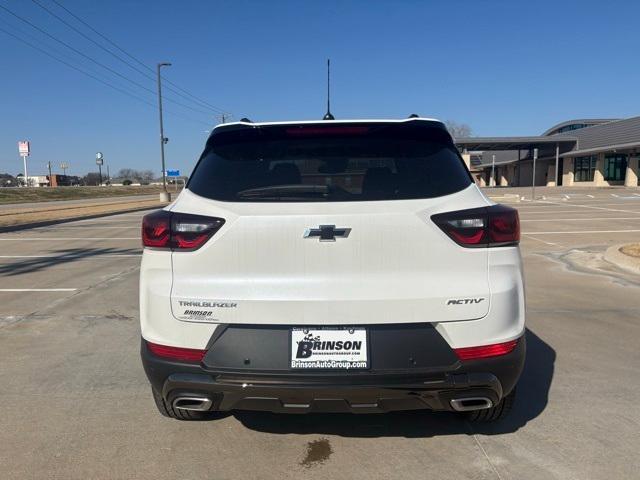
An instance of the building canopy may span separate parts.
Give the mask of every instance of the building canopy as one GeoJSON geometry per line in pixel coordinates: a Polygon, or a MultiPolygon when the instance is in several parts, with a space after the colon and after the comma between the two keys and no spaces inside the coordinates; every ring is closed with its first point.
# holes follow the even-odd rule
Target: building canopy
{"type": "Polygon", "coordinates": [[[556,145],[559,146],[561,153],[572,150],[575,146],[577,142],[577,138],[563,135],[550,137],[540,136],[510,137],[473,137],[459,138],[455,139],[456,145],[461,149],[471,151],[504,150],[527,150],[535,148],[542,150],[555,151],[556,145]]]}

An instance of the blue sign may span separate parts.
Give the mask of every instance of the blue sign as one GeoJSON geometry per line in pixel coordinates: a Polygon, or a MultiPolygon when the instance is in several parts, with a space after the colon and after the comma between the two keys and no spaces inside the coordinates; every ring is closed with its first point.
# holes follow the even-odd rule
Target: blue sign
{"type": "Polygon", "coordinates": [[[178,170],[167,170],[166,173],[167,176],[170,177],[179,177],[180,175],[180,171],[178,170]]]}

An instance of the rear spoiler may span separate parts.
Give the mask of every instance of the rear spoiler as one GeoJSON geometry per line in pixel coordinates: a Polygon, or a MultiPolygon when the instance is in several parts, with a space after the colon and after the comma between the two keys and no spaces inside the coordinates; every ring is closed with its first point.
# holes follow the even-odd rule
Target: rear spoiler
{"type": "Polygon", "coordinates": [[[408,139],[424,139],[426,135],[435,135],[439,141],[449,144],[454,145],[453,140],[446,127],[443,123],[437,120],[420,118],[411,118],[400,120],[354,120],[257,123],[243,121],[219,125],[211,133],[207,141],[207,148],[215,144],[262,138],[280,138],[293,137],[298,138],[324,135],[329,136],[358,136],[378,133],[388,129],[400,137],[404,137],[408,139]]]}

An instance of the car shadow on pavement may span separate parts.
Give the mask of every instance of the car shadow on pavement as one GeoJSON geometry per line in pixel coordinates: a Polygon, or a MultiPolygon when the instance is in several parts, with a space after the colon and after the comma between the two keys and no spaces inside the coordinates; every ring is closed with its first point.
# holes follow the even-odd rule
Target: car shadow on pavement
{"type": "Polygon", "coordinates": [[[257,431],[278,434],[323,434],[347,437],[399,437],[416,438],[448,435],[480,433],[490,435],[515,432],[540,415],[546,408],[549,390],[552,382],[556,355],[555,350],[529,329],[526,330],[527,354],[524,370],[519,382],[516,401],[512,411],[505,419],[494,424],[470,423],[457,414],[446,412],[417,411],[382,414],[314,414],[290,415],[261,412],[235,411],[233,415],[246,427],[257,431]]]}
{"type": "Polygon", "coordinates": [[[141,248],[72,248],[52,251],[44,255],[31,258],[20,258],[6,263],[0,264],[0,276],[10,276],[39,271],[56,265],[68,263],[93,257],[105,256],[123,256],[123,259],[130,255],[135,257],[141,254],[141,248]]]}

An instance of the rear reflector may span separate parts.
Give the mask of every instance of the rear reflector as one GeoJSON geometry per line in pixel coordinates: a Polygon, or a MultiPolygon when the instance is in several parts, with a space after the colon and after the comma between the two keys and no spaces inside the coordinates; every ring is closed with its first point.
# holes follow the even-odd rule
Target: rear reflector
{"type": "Polygon", "coordinates": [[[460,348],[454,349],[454,351],[460,360],[468,360],[492,357],[504,355],[513,351],[517,345],[518,339],[507,342],[481,346],[460,348]]]}
{"type": "Polygon", "coordinates": [[[518,245],[520,238],[520,230],[518,213],[515,209],[501,205],[435,214],[430,218],[452,239],[461,246],[470,248],[518,245]]]}
{"type": "Polygon", "coordinates": [[[153,354],[159,357],[175,360],[189,362],[193,362],[197,363],[201,362],[204,357],[206,350],[184,348],[160,345],[146,341],[146,345],[153,354]]]}
{"type": "Polygon", "coordinates": [[[225,220],[220,218],[195,215],[161,210],[147,215],[143,218],[142,227],[142,246],[163,249],[170,249],[180,251],[191,251],[199,248],[225,224],[225,220]]]}

